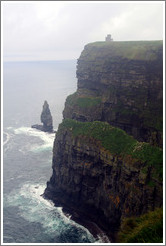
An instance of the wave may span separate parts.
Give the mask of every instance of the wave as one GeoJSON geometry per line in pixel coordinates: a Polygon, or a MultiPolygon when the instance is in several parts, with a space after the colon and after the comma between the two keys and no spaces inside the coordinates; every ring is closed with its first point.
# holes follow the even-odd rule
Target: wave
{"type": "Polygon", "coordinates": [[[71,220],[69,215],[66,216],[63,212],[61,207],[55,207],[51,201],[45,199],[41,196],[44,192],[45,186],[44,184],[30,184],[28,183],[23,185],[20,189],[13,192],[7,195],[4,200],[4,205],[9,207],[12,206],[16,206],[19,208],[20,214],[23,218],[30,222],[34,223],[34,222],[42,224],[42,226],[47,234],[51,236],[55,233],[60,242],[70,242],[70,240],[77,240],[74,242],[89,242],[93,243],[95,240],[91,233],[87,229],[82,226],[71,220]]]}
{"type": "Polygon", "coordinates": [[[31,144],[30,148],[29,150],[34,152],[38,152],[45,151],[52,149],[55,136],[55,133],[51,133],[43,132],[33,128],[27,127],[22,127],[14,129],[14,132],[16,135],[21,134],[28,136],[32,136],[40,139],[41,141],[42,139],[43,144],[36,143],[31,144]]]}
{"type": "Polygon", "coordinates": [[[4,152],[7,152],[7,150],[10,150],[12,146],[13,138],[14,135],[11,131],[13,128],[11,127],[5,129],[10,131],[7,131],[9,132],[5,131],[3,133],[3,148],[4,152]]]}
{"type": "Polygon", "coordinates": [[[4,136],[6,137],[4,137],[3,138],[3,146],[5,146],[8,142],[10,138],[10,135],[6,132],[4,132],[4,136]],[[4,138],[5,138],[6,138],[5,141],[4,138]]]}
{"type": "Polygon", "coordinates": [[[4,146],[10,141],[13,136],[14,136],[12,132],[13,132],[13,127],[8,127],[7,126],[6,131],[3,132],[3,136],[4,134],[3,139],[3,146],[4,146]]]}
{"type": "Polygon", "coordinates": [[[97,241],[94,242],[96,243],[111,243],[111,241],[110,240],[104,232],[100,233],[97,235],[97,241]]]}
{"type": "Polygon", "coordinates": [[[42,152],[44,151],[48,151],[52,150],[53,146],[54,139],[55,137],[55,133],[49,133],[43,132],[33,128],[27,127],[21,127],[17,128],[11,127],[7,127],[4,132],[3,143],[4,152],[6,152],[12,148],[17,145],[19,145],[18,150],[18,151],[23,153],[24,154],[29,151],[36,153],[42,152]],[[14,137],[18,135],[22,135],[26,137],[32,137],[32,138],[27,140],[27,139],[24,138],[20,140],[18,140],[14,137]],[[22,144],[20,144],[20,142],[21,140],[22,144]]]}

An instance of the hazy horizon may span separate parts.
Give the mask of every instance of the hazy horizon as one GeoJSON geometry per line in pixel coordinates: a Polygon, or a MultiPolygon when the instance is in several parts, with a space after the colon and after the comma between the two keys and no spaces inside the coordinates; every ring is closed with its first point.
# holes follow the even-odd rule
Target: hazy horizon
{"type": "Polygon", "coordinates": [[[131,2],[125,1],[121,2],[107,1],[90,2],[86,1],[76,2],[69,1],[65,2],[57,1],[31,1],[7,2],[3,1],[1,14],[2,22],[2,40],[4,61],[39,61],[74,60],[78,59],[84,47],[88,43],[92,43],[98,41],[104,41],[107,34],[111,34],[115,41],[134,41],[163,40],[164,34],[164,5],[163,1],[152,1],[148,2],[144,1],[131,2]]]}

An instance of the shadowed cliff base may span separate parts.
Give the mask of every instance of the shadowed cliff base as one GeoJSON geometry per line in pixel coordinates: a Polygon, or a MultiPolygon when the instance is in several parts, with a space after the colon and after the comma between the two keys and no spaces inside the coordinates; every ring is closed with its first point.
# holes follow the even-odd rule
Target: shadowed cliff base
{"type": "Polygon", "coordinates": [[[42,196],[46,199],[51,200],[55,203],[53,204],[58,207],[58,206],[63,207],[62,209],[64,213],[67,217],[70,217],[70,219],[83,226],[88,229],[91,234],[93,235],[96,240],[97,241],[103,243],[110,243],[114,241],[114,235],[113,233],[109,233],[109,234],[102,228],[98,227],[98,225],[92,220],[91,216],[88,216],[89,211],[87,211],[87,213],[80,211],[79,207],[78,210],[73,203],[72,205],[70,202],[62,201],[63,194],[59,193],[54,196],[50,189],[46,191],[45,192],[42,196]]]}

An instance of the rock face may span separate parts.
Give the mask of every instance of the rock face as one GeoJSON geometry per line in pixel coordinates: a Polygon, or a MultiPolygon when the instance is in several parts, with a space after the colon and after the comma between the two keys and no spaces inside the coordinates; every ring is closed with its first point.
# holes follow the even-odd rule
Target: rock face
{"type": "Polygon", "coordinates": [[[45,192],[46,197],[53,200],[55,203],[70,207],[70,209],[95,222],[112,237],[120,225],[122,218],[141,214],[162,206],[162,151],[160,148],[151,146],[150,144],[138,142],[133,138],[120,129],[113,127],[106,123],[97,122],[87,123],[79,123],[76,121],[65,119],[59,127],[53,149],[53,174],[50,180],[47,184],[47,188],[45,192]],[[97,135],[102,132],[101,136],[97,135]]]}
{"type": "Polygon", "coordinates": [[[82,121],[92,121],[96,120],[109,122],[112,125],[119,127],[140,141],[145,141],[155,145],[162,146],[162,108],[163,84],[162,71],[163,67],[162,60],[162,42],[158,41],[155,42],[124,42],[98,43],[88,44],[83,51],[78,61],[77,71],[78,85],[78,89],[76,93],[67,98],[64,113],[63,112],[64,118],[70,118],[82,121]]]}
{"type": "Polygon", "coordinates": [[[52,167],[53,173],[44,194],[46,198],[52,199],[55,203],[60,204],[95,222],[104,230],[116,241],[116,232],[120,229],[121,222],[125,217],[138,216],[156,208],[162,206],[162,88],[162,42],[117,42],[107,43],[96,43],[87,45],[81,55],[78,61],[77,73],[78,81],[78,88],[77,92],[67,98],[63,114],[65,118],[60,125],[54,142],[52,167]]]}
{"type": "Polygon", "coordinates": [[[33,125],[32,124],[32,128],[35,128],[42,131],[47,132],[53,132],[53,125],[52,116],[50,111],[49,106],[47,102],[48,101],[45,101],[43,107],[43,109],[41,115],[41,123],[42,121],[43,125],[37,125],[39,124],[33,125]]]}
{"type": "Polygon", "coordinates": [[[41,115],[41,121],[43,124],[43,130],[45,131],[52,132],[53,130],[52,117],[50,111],[49,106],[47,102],[48,101],[45,101],[43,107],[43,109],[41,115]]]}

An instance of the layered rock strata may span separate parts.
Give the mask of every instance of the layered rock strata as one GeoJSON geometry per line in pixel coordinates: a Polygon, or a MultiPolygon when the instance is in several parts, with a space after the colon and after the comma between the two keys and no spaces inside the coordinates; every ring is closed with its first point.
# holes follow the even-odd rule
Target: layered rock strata
{"type": "Polygon", "coordinates": [[[52,163],[53,173],[45,191],[45,197],[83,216],[96,223],[116,241],[116,233],[119,229],[122,221],[127,217],[138,216],[162,206],[162,88],[162,42],[158,41],[154,42],[128,42],[96,43],[87,45],[79,58],[77,70],[78,84],[77,92],[67,98],[63,114],[64,119],[57,132],[53,150],[53,161],[52,163]]]}
{"type": "Polygon", "coordinates": [[[95,222],[112,237],[120,225],[122,218],[141,214],[162,206],[162,151],[160,148],[151,146],[150,144],[138,142],[133,138],[120,129],[113,127],[106,123],[97,122],[87,123],[80,123],[76,121],[66,119],[59,127],[53,150],[53,174],[45,192],[46,197],[65,206],[69,206],[73,212],[73,209],[87,218],[95,222]]]}
{"type": "Polygon", "coordinates": [[[77,92],[67,98],[63,114],[64,118],[70,118],[82,121],[92,121],[96,120],[109,122],[112,125],[119,127],[140,141],[145,141],[155,145],[162,146],[162,122],[163,80],[162,73],[163,75],[162,41],[157,41],[145,42],[127,42],[95,43],[86,45],[78,61],[77,72],[78,84],[78,88],[77,92]]]}

